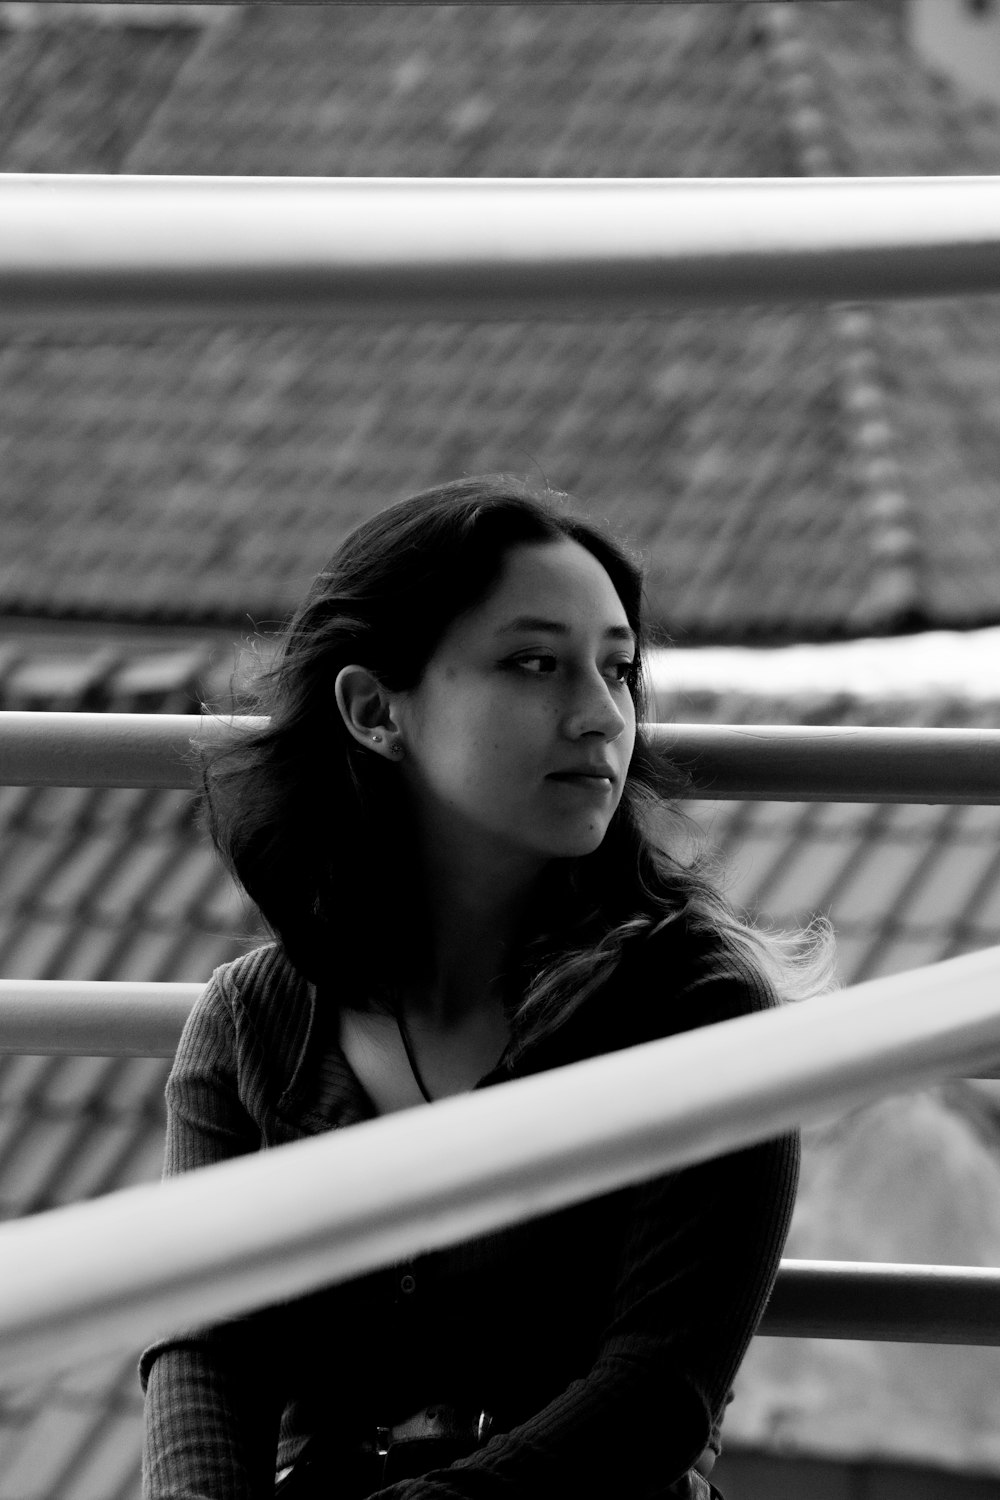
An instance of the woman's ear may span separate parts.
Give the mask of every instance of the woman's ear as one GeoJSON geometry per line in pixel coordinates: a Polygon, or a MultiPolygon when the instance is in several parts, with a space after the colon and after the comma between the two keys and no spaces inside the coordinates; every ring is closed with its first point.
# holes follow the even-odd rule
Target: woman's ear
{"type": "Polygon", "coordinates": [[[358,743],[371,750],[394,757],[400,755],[402,750],[397,727],[392,718],[389,696],[369,669],[356,663],[344,667],[339,671],[335,683],[335,695],[338,708],[347,730],[358,743]]]}

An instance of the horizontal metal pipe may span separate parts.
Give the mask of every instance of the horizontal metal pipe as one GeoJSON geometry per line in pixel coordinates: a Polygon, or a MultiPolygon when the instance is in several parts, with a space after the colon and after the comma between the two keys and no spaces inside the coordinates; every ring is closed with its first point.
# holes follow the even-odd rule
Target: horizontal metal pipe
{"type": "MultiPolygon", "coordinates": [[[[182,760],[197,739],[213,741],[227,733],[228,722],[198,715],[165,714],[40,712],[0,711],[0,785],[45,785],[191,789],[195,783],[194,773],[182,760]]],[[[267,721],[243,717],[230,721],[235,726],[253,727],[267,721]]]]}
{"type": "MultiPolygon", "coordinates": [[[[689,796],[723,800],[759,799],[776,800],[997,804],[1000,800],[1000,730],[748,725],[648,724],[645,729],[657,749],[684,768],[693,779],[689,796]]],[[[233,728],[263,726],[264,718],[215,719],[206,715],[64,713],[0,711],[0,784],[192,788],[195,776],[181,758],[196,740],[214,745],[233,728]]]]}
{"type": "Polygon", "coordinates": [[[204,984],[65,980],[32,980],[0,979],[0,1055],[8,1054],[140,1057],[173,1057],[188,1015],[204,984]]]}
{"type": "Polygon", "coordinates": [[[0,318],[40,323],[72,317],[193,319],[450,318],[477,320],[658,315],[680,304],[791,303],[1000,293],[1000,177],[718,179],[600,178],[271,178],[5,174],[0,177],[0,318]]]}
{"type": "Polygon", "coordinates": [[[764,1335],[1000,1346],[1000,1270],[988,1268],[855,1262],[785,1260],[760,1329],[764,1335]]]}
{"type": "Polygon", "coordinates": [[[932,729],[840,726],[664,724],[650,726],[650,735],[659,750],[688,771],[695,785],[691,795],[709,799],[992,804],[1000,803],[1000,731],[946,728],[932,729]]]}
{"type": "MultiPolygon", "coordinates": [[[[200,983],[0,979],[0,1055],[61,1055],[173,1057],[188,1014],[204,986],[200,983]]],[[[940,983],[953,971],[947,966],[961,960],[950,960],[907,972],[915,984],[925,973],[940,983]]],[[[993,954],[997,986],[1000,993],[1000,947],[978,951],[980,959],[989,962],[985,955],[993,954]]],[[[965,1076],[980,1078],[1000,1078],[1000,1071],[980,1067],[965,1076]]]]}
{"type": "MultiPolygon", "coordinates": [[[[295,3],[316,6],[334,6],[346,4],[359,4],[363,6],[424,6],[439,5],[441,0],[295,0],[295,3]]],[[[178,0],[36,0],[41,4],[112,4],[117,3],[137,6],[144,10],[148,4],[176,6],[178,0]]],[[[733,0],[653,0],[657,4],[663,5],[686,4],[733,3],[733,0]]],[[[236,5],[245,3],[245,0],[181,0],[185,6],[229,4],[236,5]]],[[[461,0],[465,5],[494,5],[498,0],[461,0]]],[[[539,0],[540,4],[578,4],[581,0],[539,0]]],[[[286,5],[290,0],[255,0],[256,4],[286,5]]],[[[634,3],[634,0],[602,0],[602,3],[621,4],[634,3]]],[[[806,0],[780,0],[780,3],[806,3],[806,0]]],[[[533,0],[519,0],[530,5],[533,0]]],[[[511,0],[500,0],[500,3],[511,3],[511,0]]]]}
{"type": "Polygon", "coordinates": [[[1000,1062],[1000,997],[995,950],[676,1036],[362,1124],[0,1226],[0,1377],[21,1376],[135,1346],[169,1329],[209,1321],[291,1296],[746,1145],[985,1062],[1000,1062]]]}

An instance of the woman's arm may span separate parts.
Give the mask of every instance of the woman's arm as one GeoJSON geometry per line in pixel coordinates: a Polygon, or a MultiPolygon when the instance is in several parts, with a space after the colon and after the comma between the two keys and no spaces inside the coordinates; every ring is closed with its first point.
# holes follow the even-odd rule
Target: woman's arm
{"type": "MultiPolygon", "coordinates": [[[[273,1496],[276,1447],[282,1400],[276,1376],[280,1365],[279,1314],[271,1311],[162,1339],[143,1352],[139,1373],[146,1394],[143,1475],[143,1500],[262,1500],[273,1496]]],[[[164,1176],[256,1151],[260,1146],[260,1131],[239,1097],[233,1011],[215,976],[188,1018],[167,1084],[167,1140],[164,1176]]]]}
{"type": "MultiPolygon", "coordinates": [[[[603,1494],[610,1500],[641,1500],[655,1496],[697,1462],[707,1444],[772,1289],[792,1214],[799,1164],[799,1135],[791,1134],[661,1177],[632,1190],[626,1231],[618,1266],[612,1312],[591,1370],[529,1420],[492,1440],[483,1450],[449,1467],[380,1489],[377,1500],[549,1500],[553,1494],[603,1494]]],[[[762,988],[736,977],[700,983],[690,997],[706,1021],[760,1009],[773,1002],[762,988]]]]}

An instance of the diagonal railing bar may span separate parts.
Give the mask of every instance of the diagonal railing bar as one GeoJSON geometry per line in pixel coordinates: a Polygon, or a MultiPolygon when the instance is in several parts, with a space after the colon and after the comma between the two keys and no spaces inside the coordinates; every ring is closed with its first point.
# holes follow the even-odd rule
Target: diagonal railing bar
{"type": "Polygon", "coordinates": [[[172,1328],[210,1321],[291,1296],[735,1149],[1000,1056],[1000,1000],[994,951],[704,1028],[389,1116],[7,1224],[0,1229],[0,1376],[25,1375],[135,1346],[172,1328]]]}
{"type": "MultiPolygon", "coordinates": [[[[775,800],[1000,804],[1000,730],[751,725],[647,724],[644,728],[657,749],[690,774],[689,796],[717,800],[775,800]]],[[[266,719],[246,717],[227,719],[193,715],[40,712],[0,711],[0,785],[55,785],[193,789],[197,780],[193,767],[182,759],[197,741],[213,745],[235,729],[261,727],[266,719]]]]}
{"type": "Polygon", "coordinates": [[[656,316],[680,305],[828,302],[999,293],[1000,289],[1000,177],[760,178],[274,178],[51,174],[0,174],[0,318],[37,324],[77,316],[126,321],[154,316],[170,320],[344,318],[502,320],[535,317],[656,316]]]}

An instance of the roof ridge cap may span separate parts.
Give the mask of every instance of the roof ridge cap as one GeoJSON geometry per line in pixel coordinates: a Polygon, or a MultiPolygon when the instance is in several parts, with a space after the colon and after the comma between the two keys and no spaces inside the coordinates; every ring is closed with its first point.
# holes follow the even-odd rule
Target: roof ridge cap
{"type": "MultiPolygon", "coordinates": [[[[866,533],[871,573],[867,589],[855,602],[847,623],[863,629],[890,630],[924,619],[919,560],[918,515],[905,491],[898,457],[899,437],[890,415],[886,383],[875,344],[875,313],[871,305],[830,305],[826,311],[839,351],[839,398],[848,446],[853,453],[858,513],[866,533]]],[[[819,87],[815,51],[806,39],[803,18],[786,6],[770,6],[758,21],[800,176],[846,176],[844,152],[835,150],[830,140],[833,117],[829,95],[819,87]]]]}

